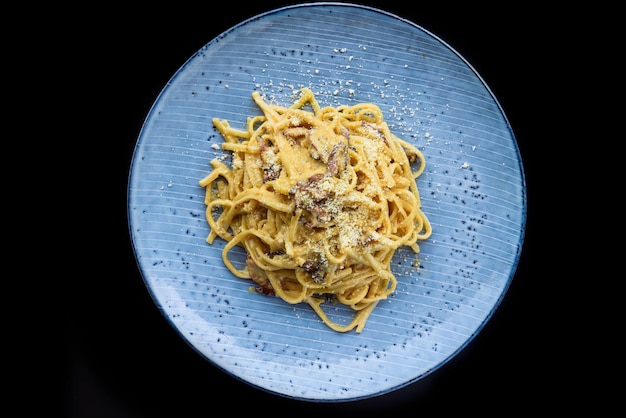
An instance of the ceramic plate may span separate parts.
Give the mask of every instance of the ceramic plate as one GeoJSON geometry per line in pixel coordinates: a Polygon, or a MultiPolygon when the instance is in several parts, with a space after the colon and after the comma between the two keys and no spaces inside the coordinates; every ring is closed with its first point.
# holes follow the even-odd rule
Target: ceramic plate
{"type": "Polygon", "coordinates": [[[513,132],[496,98],[471,65],[440,38],[407,20],[381,10],[348,4],[316,3],[284,7],[245,20],[209,42],[186,61],[165,86],[147,116],[136,145],[130,173],[128,199],[130,233],[142,276],[157,306],[184,340],[215,366],[260,389],[291,398],[320,401],[347,401],[383,394],[417,381],[440,367],[463,349],[493,315],[511,282],[520,255],[526,220],[526,197],[523,167],[513,132]],[[424,153],[427,168],[418,181],[423,210],[432,222],[433,236],[421,245],[418,268],[413,251],[398,250],[391,266],[399,281],[395,294],[377,306],[362,333],[338,333],[326,327],[307,305],[290,305],[277,298],[249,292],[250,282],[234,277],[223,265],[221,254],[224,243],[218,240],[211,246],[205,240],[209,232],[205,216],[204,190],[197,182],[210,171],[209,161],[226,154],[218,148],[223,139],[212,125],[212,118],[226,119],[234,126],[244,127],[247,116],[261,114],[250,95],[255,89],[273,102],[289,106],[300,87],[311,88],[322,106],[369,102],[379,105],[394,134],[415,144],[424,153]]]}

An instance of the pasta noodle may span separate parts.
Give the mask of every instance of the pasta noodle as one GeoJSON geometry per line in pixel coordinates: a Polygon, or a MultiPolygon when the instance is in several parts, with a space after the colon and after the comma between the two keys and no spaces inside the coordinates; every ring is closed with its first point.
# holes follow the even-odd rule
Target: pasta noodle
{"type": "Polygon", "coordinates": [[[390,268],[392,258],[398,247],[407,246],[419,253],[418,243],[431,235],[431,225],[422,210],[416,179],[424,170],[426,160],[417,148],[392,134],[379,108],[371,103],[322,108],[310,89],[304,88],[296,101],[288,107],[267,103],[256,90],[251,96],[264,114],[248,117],[245,129],[235,129],[225,120],[213,119],[213,123],[224,139],[222,149],[233,153],[231,166],[216,157],[211,163],[212,171],[198,183],[205,188],[206,218],[211,230],[206,240],[211,245],[217,237],[226,241],[222,254],[224,264],[236,277],[253,280],[259,293],[278,296],[290,304],[308,303],[326,325],[338,332],[355,331],[360,333],[376,304],[396,290],[396,278],[390,268]],[[353,309],[354,314],[349,323],[334,322],[327,314],[324,304],[340,303],[353,309]],[[247,255],[246,262],[237,267],[229,255],[234,246],[244,247],[247,255]]]}

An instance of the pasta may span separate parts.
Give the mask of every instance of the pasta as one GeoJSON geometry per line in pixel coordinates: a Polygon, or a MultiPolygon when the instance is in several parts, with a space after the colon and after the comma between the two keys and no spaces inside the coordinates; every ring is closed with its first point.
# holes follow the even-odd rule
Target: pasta
{"type": "Polygon", "coordinates": [[[205,189],[206,218],[211,230],[206,240],[211,245],[217,237],[226,241],[222,254],[224,264],[237,277],[252,280],[257,291],[266,295],[276,295],[290,304],[307,303],[328,327],[339,332],[361,332],[377,303],[395,291],[396,279],[390,268],[393,255],[398,248],[406,245],[419,253],[419,242],[431,236],[431,225],[422,210],[416,180],[426,167],[423,154],[415,147],[391,133],[379,107],[371,103],[321,108],[311,89],[303,88],[299,97],[288,107],[267,103],[256,90],[251,95],[263,114],[248,117],[245,129],[234,128],[225,120],[213,119],[213,123],[224,139],[222,149],[233,153],[230,166],[218,158],[211,161],[212,171],[198,183],[205,189]],[[326,307],[334,302],[349,306],[355,314],[345,324],[330,319],[326,307]],[[246,262],[236,266],[229,255],[234,246],[244,247],[247,255],[246,262]]]}

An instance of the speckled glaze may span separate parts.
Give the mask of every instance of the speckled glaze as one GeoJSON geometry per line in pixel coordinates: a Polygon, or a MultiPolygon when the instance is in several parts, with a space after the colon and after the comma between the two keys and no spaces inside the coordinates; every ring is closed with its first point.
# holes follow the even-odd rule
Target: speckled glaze
{"type": "MultiPolygon", "coordinates": [[[[482,79],[462,57],[435,35],[406,20],[380,10],[348,4],[315,3],[277,9],[244,21],[205,45],[177,70],[152,107],[138,139],[130,172],[128,196],[129,225],[138,263],[147,287],[158,307],[184,339],[212,364],[256,387],[287,397],[321,401],[346,401],[382,394],[412,383],[437,369],[465,347],[491,317],[506,292],[519,259],[526,221],[526,194],[523,168],[514,135],[500,105],[482,79]],[[433,225],[433,233],[417,256],[409,250],[398,250],[391,266],[399,281],[395,295],[377,305],[362,334],[334,332],[325,326],[307,305],[289,305],[282,300],[248,292],[250,282],[234,277],[222,264],[223,241],[207,244],[208,226],[205,218],[204,191],[197,182],[210,171],[209,161],[226,154],[218,148],[223,139],[210,122],[215,116],[243,128],[247,117],[261,113],[250,97],[255,89],[272,101],[289,106],[299,87],[311,87],[322,106],[369,101],[379,105],[394,134],[417,145],[426,157],[427,168],[418,181],[423,209],[433,225]]],[[[330,314],[340,322],[348,313],[339,307],[330,314]]],[[[244,253],[236,252],[242,262],[244,253]]]]}

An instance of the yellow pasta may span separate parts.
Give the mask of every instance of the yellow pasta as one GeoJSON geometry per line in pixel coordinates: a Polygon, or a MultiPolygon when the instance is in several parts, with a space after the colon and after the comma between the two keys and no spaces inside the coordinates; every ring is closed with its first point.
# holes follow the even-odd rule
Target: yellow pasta
{"type": "Polygon", "coordinates": [[[406,245],[419,253],[418,243],[431,235],[431,225],[422,210],[416,180],[425,168],[424,156],[417,148],[391,133],[379,107],[371,103],[362,103],[351,106],[321,107],[311,90],[304,88],[295,103],[288,107],[267,103],[256,90],[252,96],[264,115],[249,117],[244,129],[232,128],[226,120],[213,119],[213,123],[224,138],[223,149],[232,152],[232,163],[228,165],[219,159],[211,161],[212,171],[198,183],[205,189],[206,218],[211,230],[206,240],[211,245],[218,236],[227,242],[222,252],[223,262],[236,277],[253,280],[257,291],[266,295],[276,295],[291,304],[308,303],[330,329],[340,332],[354,330],[360,334],[375,305],[395,291],[396,279],[390,268],[393,255],[398,248],[406,245]],[[331,320],[324,307],[339,302],[353,309],[354,317],[344,325],[331,320]],[[228,255],[234,246],[244,247],[247,257],[245,265],[236,266],[228,255]]]}

